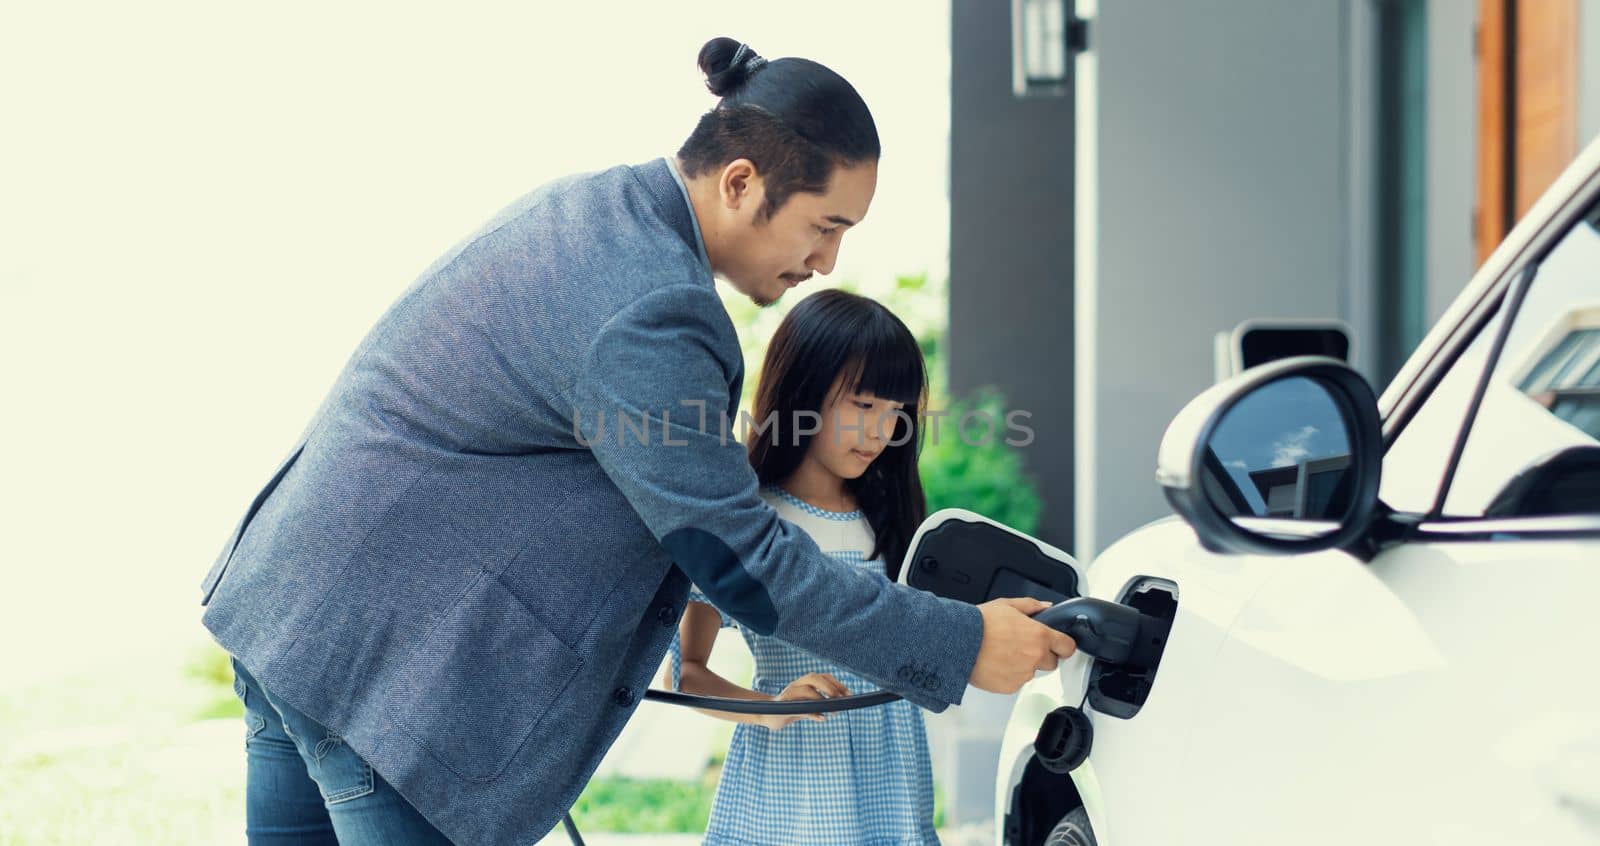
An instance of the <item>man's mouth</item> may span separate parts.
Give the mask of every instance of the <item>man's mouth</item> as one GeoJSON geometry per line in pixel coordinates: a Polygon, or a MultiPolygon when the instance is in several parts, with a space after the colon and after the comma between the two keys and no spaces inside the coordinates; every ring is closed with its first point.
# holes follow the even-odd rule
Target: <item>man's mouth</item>
{"type": "Polygon", "coordinates": [[[810,279],[812,274],[781,274],[780,279],[786,283],[789,288],[793,288],[810,279]]]}

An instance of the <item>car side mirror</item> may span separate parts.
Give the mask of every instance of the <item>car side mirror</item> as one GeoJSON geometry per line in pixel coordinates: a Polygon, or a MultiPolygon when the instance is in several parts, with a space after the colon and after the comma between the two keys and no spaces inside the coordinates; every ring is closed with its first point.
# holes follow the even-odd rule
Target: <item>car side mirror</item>
{"type": "Polygon", "coordinates": [[[1376,513],[1382,458],[1382,438],[1375,394],[1363,377],[1337,359],[1307,356],[1279,360],[1244,372],[1201,393],[1176,416],[1165,433],[1158,454],[1157,478],[1173,508],[1192,526],[1205,548],[1227,553],[1288,554],[1345,546],[1363,536],[1376,513]]]}

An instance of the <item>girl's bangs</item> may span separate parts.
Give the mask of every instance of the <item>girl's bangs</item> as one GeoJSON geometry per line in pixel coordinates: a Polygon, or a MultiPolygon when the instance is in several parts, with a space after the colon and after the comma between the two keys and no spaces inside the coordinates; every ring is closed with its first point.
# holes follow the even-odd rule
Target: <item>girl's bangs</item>
{"type": "Polygon", "coordinates": [[[842,369],[842,383],[847,389],[911,406],[919,404],[926,386],[926,373],[921,351],[909,334],[892,320],[874,320],[850,341],[847,362],[842,369]]]}

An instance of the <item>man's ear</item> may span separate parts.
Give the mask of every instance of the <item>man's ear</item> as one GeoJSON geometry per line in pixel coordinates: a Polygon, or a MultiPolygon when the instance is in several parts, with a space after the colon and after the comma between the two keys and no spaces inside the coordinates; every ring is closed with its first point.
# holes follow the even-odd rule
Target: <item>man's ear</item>
{"type": "Polygon", "coordinates": [[[728,163],[721,172],[719,184],[719,196],[723,205],[730,210],[737,210],[750,203],[759,203],[764,195],[764,184],[761,176],[754,163],[748,159],[741,158],[728,163]]]}

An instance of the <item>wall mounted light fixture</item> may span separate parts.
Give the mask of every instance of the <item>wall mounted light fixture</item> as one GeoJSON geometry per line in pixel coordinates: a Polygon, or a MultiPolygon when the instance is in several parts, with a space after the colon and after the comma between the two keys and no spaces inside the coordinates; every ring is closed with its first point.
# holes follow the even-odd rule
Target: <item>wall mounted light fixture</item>
{"type": "Polygon", "coordinates": [[[1063,96],[1070,88],[1072,57],[1087,48],[1087,22],[1073,15],[1072,0],[1012,0],[1012,45],[1013,91],[1016,96],[1063,96]]]}

